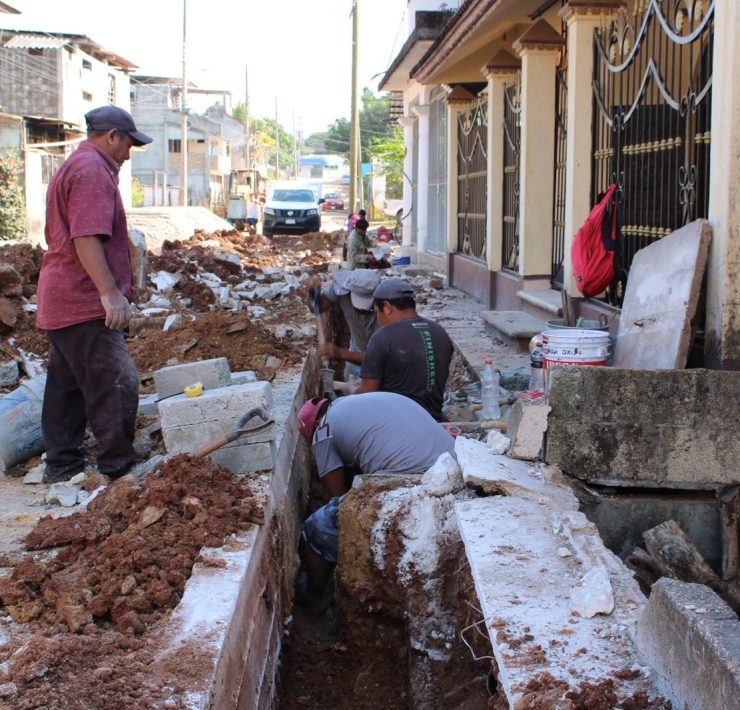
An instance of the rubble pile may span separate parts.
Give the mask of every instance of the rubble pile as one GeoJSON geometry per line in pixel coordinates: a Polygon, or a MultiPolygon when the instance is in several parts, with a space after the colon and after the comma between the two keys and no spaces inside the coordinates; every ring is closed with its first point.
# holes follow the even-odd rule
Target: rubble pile
{"type": "Polygon", "coordinates": [[[44,517],[25,540],[27,550],[42,550],[63,545],[55,557],[46,562],[30,557],[16,565],[10,577],[0,580],[0,603],[17,623],[30,623],[39,628],[84,633],[98,633],[88,628],[90,624],[113,629],[128,635],[139,635],[165,611],[174,608],[181,597],[193,566],[203,547],[221,547],[228,536],[247,528],[263,516],[261,497],[254,497],[248,478],[232,479],[231,473],[206,460],[180,455],[164,463],[159,474],[151,476],[139,487],[133,477],[125,477],[90,498],[86,511],[59,518],[44,517]]]}

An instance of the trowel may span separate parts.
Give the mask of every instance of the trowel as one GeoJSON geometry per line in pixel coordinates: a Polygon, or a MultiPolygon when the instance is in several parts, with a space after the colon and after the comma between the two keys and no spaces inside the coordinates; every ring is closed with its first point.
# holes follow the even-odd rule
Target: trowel
{"type": "MultiPolygon", "coordinates": [[[[335,371],[330,366],[328,359],[322,359],[322,366],[320,371],[321,377],[321,394],[331,400],[336,399],[336,394],[334,388],[335,371]]],[[[317,286],[314,298],[314,306],[319,348],[325,344],[325,340],[321,315],[320,287],[317,286]]]]}

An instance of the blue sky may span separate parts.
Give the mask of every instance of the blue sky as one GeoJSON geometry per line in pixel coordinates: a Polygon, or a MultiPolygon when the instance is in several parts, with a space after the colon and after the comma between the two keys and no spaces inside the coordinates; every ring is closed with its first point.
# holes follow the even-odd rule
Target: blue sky
{"type": "MultiPolygon", "coordinates": [[[[351,0],[187,0],[189,78],[201,88],[231,90],[235,104],[245,99],[245,66],[249,65],[249,86],[251,113],[260,117],[274,115],[277,97],[279,121],[292,132],[293,116],[305,135],[322,130],[338,116],[349,117],[351,70],[351,0]]],[[[121,4],[89,0],[9,0],[23,15],[0,15],[0,27],[86,34],[109,49],[138,64],[140,73],[181,77],[182,67],[182,0],[127,0],[121,4]]],[[[360,0],[360,84],[376,91],[380,77],[370,78],[386,69],[405,41],[405,20],[406,0],[360,0]]]]}

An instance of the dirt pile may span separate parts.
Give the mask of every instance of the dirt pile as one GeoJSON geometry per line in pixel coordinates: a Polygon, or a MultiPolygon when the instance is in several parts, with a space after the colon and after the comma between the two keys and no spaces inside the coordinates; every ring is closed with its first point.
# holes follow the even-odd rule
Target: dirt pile
{"type": "Polygon", "coordinates": [[[87,511],[60,518],[44,517],[26,539],[27,549],[38,550],[63,545],[57,556],[46,562],[27,559],[16,566],[10,577],[0,581],[0,601],[15,621],[54,631],[86,632],[90,623],[131,635],[141,634],[146,627],[178,603],[202,547],[221,547],[228,536],[250,526],[262,513],[262,501],[251,493],[248,479],[233,480],[230,473],[207,460],[181,455],[166,462],[158,475],[151,476],[139,487],[134,479],[124,478],[111,485],[89,503],[87,511]]]}

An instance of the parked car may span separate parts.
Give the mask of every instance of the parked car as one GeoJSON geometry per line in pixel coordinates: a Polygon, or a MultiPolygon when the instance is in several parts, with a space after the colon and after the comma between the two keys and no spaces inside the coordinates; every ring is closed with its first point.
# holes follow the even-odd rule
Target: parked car
{"type": "Polygon", "coordinates": [[[275,182],[268,183],[268,193],[263,212],[263,223],[262,232],[263,236],[270,237],[279,232],[286,233],[304,233],[318,231],[321,225],[321,206],[324,202],[324,198],[319,198],[312,186],[293,181],[275,182]]]}
{"type": "Polygon", "coordinates": [[[344,210],[344,200],[341,194],[336,192],[332,192],[325,195],[324,200],[323,209],[332,211],[337,210],[344,210]]]}

